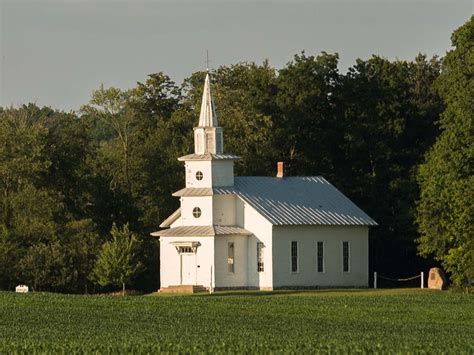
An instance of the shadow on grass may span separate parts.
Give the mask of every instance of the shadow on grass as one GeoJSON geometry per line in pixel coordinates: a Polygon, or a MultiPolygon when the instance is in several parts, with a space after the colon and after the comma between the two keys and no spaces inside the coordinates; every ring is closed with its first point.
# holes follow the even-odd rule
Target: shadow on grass
{"type": "Polygon", "coordinates": [[[370,289],[283,289],[279,290],[268,291],[252,290],[235,290],[217,291],[211,294],[214,296],[222,297],[229,296],[247,296],[251,297],[260,296],[269,296],[292,295],[306,295],[319,294],[321,295],[330,293],[347,294],[351,293],[370,292],[370,289]]]}
{"type": "MultiPolygon", "coordinates": [[[[217,291],[211,294],[214,297],[239,296],[248,297],[257,297],[262,296],[266,297],[271,296],[311,296],[347,296],[351,295],[370,296],[381,296],[402,295],[406,295],[423,292],[432,291],[432,290],[412,288],[400,289],[377,289],[363,288],[359,289],[349,288],[336,288],[332,289],[284,289],[271,291],[249,290],[235,290],[217,291]]],[[[193,295],[197,296],[209,296],[209,294],[201,293],[193,295]]]]}
{"type": "Polygon", "coordinates": [[[199,297],[258,297],[299,296],[327,296],[331,297],[346,296],[367,296],[371,297],[378,296],[392,296],[411,295],[423,293],[437,293],[442,291],[416,288],[404,288],[406,289],[397,288],[393,289],[389,288],[385,289],[359,288],[329,288],[327,289],[282,289],[270,291],[252,290],[230,290],[216,291],[211,294],[204,292],[196,293],[192,294],[188,293],[169,293],[161,294],[158,292],[146,295],[149,296],[172,297],[180,297],[184,296],[199,297]]]}

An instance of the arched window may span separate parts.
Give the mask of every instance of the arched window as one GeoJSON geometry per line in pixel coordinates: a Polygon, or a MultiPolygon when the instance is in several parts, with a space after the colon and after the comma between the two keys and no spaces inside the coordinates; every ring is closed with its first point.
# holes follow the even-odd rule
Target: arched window
{"type": "Polygon", "coordinates": [[[199,207],[195,207],[193,210],[193,215],[195,218],[199,218],[201,215],[201,209],[199,207]]]}

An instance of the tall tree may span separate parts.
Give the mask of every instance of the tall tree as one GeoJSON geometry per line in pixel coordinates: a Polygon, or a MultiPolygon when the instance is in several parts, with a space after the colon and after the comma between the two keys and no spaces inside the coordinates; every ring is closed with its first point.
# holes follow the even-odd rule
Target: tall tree
{"type": "MultiPolygon", "coordinates": [[[[276,93],[276,70],[269,65],[268,61],[264,61],[260,66],[254,63],[242,63],[226,67],[219,67],[213,76],[215,104],[216,104],[219,124],[225,129],[224,145],[226,150],[242,157],[236,167],[236,173],[242,175],[264,175],[273,172],[277,153],[273,148],[273,136],[272,131],[274,127],[273,116],[276,109],[274,93],[276,93]]],[[[198,89],[202,90],[202,82],[198,89]]]]}
{"type": "MultiPolygon", "coordinates": [[[[181,127],[180,117],[185,110],[181,109],[181,91],[169,77],[161,72],[149,75],[145,83],[138,82],[136,87],[132,89],[129,104],[134,114],[137,128],[135,144],[133,146],[133,152],[134,160],[132,166],[132,174],[134,181],[133,197],[136,205],[141,214],[140,219],[144,233],[150,233],[156,226],[154,221],[164,218],[166,214],[171,213],[174,206],[170,206],[170,201],[167,197],[180,185],[176,185],[181,176],[177,177],[176,172],[182,166],[176,159],[179,154],[187,148],[186,138],[190,133],[181,127]]],[[[190,130],[191,125],[186,125],[190,130]]]]}
{"type": "Polygon", "coordinates": [[[92,185],[92,174],[90,160],[95,159],[94,146],[90,141],[90,124],[85,120],[78,119],[75,114],[59,112],[48,108],[44,108],[35,113],[39,123],[48,130],[45,142],[45,150],[50,164],[42,179],[42,185],[61,194],[70,218],[79,219],[90,217],[88,207],[95,201],[91,193],[92,185]]]}
{"type": "Polygon", "coordinates": [[[337,68],[338,60],[338,54],[329,54],[324,52],[317,57],[307,56],[304,52],[299,55],[295,55],[294,60],[279,72],[277,84],[278,89],[277,98],[279,113],[274,119],[276,136],[274,148],[279,152],[280,159],[284,159],[287,163],[289,173],[304,175],[322,174],[333,181],[336,176],[334,167],[339,164],[337,160],[343,156],[341,149],[343,137],[341,127],[336,115],[338,97],[335,92],[340,82],[340,75],[337,68]]]}
{"type": "Polygon", "coordinates": [[[167,75],[159,71],[158,73],[150,74],[144,83],[138,82],[135,88],[131,90],[130,104],[136,112],[142,114],[142,121],[149,122],[155,122],[159,120],[166,120],[170,118],[173,112],[177,110],[181,99],[181,90],[167,75]]]}
{"type": "MultiPolygon", "coordinates": [[[[33,116],[25,109],[15,109],[11,108],[2,112],[0,118],[0,187],[3,199],[1,200],[7,203],[9,194],[38,181],[41,173],[45,172],[48,167],[51,163],[47,160],[45,149],[45,142],[47,133],[47,129],[37,122],[33,122],[33,116]]],[[[8,205],[3,205],[4,220],[8,224],[8,205]]]]}
{"type": "Polygon", "coordinates": [[[131,152],[132,137],[134,129],[133,124],[133,115],[127,104],[129,99],[130,93],[113,87],[106,88],[102,84],[99,89],[93,91],[88,105],[84,105],[81,109],[83,113],[100,120],[112,128],[116,135],[118,140],[123,159],[122,167],[124,175],[120,174],[116,175],[117,180],[123,176],[124,184],[129,195],[132,195],[132,180],[130,176],[131,152]]]}
{"type": "Polygon", "coordinates": [[[419,253],[424,256],[433,255],[451,275],[452,282],[459,286],[465,285],[469,279],[474,279],[474,133],[474,15],[469,21],[454,32],[451,38],[454,49],[447,53],[443,61],[443,71],[435,84],[447,107],[440,118],[441,134],[426,156],[426,162],[420,166],[418,177],[421,191],[421,196],[418,206],[418,222],[421,235],[419,239],[419,253]]]}

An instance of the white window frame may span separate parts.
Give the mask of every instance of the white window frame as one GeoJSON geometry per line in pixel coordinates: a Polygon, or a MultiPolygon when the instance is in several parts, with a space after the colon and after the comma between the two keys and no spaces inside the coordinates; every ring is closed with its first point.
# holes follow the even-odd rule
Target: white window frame
{"type": "Polygon", "coordinates": [[[234,274],[235,272],[235,243],[232,241],[228,241],[227,244],[227,272],[230,274],[234,274]],[[230,249],[230,245],[232,245],[232,258],[229,254],[230,249]],[[232,269],[230,272],[229,268],[231,264],[232,265],[232,269]],[[232,263],[230,263],[230,260],[232,260],[232,263]]]}
{"type": "Polygon", "coordinates": [[[263,247],[264,249],[264,243],[262,242],[257,242],[256,246],[257,258],[257,272],[260,273],[264,272],[265,268],[264,263],[264,252],[263,247]],[[260,263],[262,267],[260,271],[260,263]],[[259,252],[260,250],[260,254],[259,252]]]}
{"type": "Polygon", "coordinates": [[[342,241],[341,246],[342,268],[342,272],[345,274],[350,273],[351,270],[350,265],[350,243],[349,241],[342,241]],[[347,271],[344,270],[344,243],[347,243],[347,271]]]}
{"type": "Polygon", "coordinates": [[[294,240],[290,241],[290,271],[292,274],[296,274],[299,273],[300,269],[299,264],[299,242],[294,240]],[[293,271],[293,260],[292,251],[293,243],[296,243],[296,271],[293,271]]]}
{"type": "Polygon", "coordinates": [[[325,245],[324,241],[316,241],[316,272],[320,274],[323,273],[325,273],[326,269],[325,264],[325,245]],[[322,271],[319,270],[319,243],[322,243],[322,271]]]}

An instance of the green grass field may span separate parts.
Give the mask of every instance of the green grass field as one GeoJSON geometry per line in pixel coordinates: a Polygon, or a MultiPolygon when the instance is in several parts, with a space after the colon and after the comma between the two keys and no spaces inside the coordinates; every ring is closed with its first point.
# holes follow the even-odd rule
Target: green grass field
{"type": "Polygon", "coordinates": [[[423,290],[332,290],[328,291],[284,291],[271,293],[257,292],[233,292],[184,296],[154,295],[128,297],[110,296],[81,296],[41,293],[17,294],[10,292],[0,292],[0,353],[23,352],[156,352],[160,351],[175,352],[347,352],[474,353],[474,297],[469,295],[423,290]]]}

